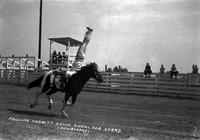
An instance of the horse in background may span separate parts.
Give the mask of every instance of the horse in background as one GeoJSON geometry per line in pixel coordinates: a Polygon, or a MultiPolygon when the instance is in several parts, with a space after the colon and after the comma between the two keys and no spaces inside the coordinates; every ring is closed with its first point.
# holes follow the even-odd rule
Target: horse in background
{"type": "MultiPolygon", "coordinates": [[[[67,105],[68,101],[69,98],[72,97],[72,101],[71,105],[72,107],[75,103],[78,95],[82,90],[84,86],[90,78],[93,78],[99,83],[103,82],[102,76],[98,69],[98,67],[96,63],[91,63],[81,68],[78,72],[74,74],[67,80],[65,80],[65,84],[64,88],[60,89],[58,89],[55,85],[54,87],[50,87],[50,74],[47,76],[44,84],[40,91],[36,93],[36,95],[35,102],[29,106],[32,108],[37,104],[39,96],[45,93],[49,102],[49,104],[48,108],[51,109],[52,100],[51,100],[50,96],[58,91],[63,92],[65,92],[65,97],[63,102],[63,106],[61,112],[61,114],[67,117],[68,116],[66,112],[65,111],[65,106],[67,105]]],[[[32,89],[30,88],[41,86],[42,81],[44,77],[44,73],[42,76],[37,79],[33,81],[28,85],[28,89],[32,89]]]]}

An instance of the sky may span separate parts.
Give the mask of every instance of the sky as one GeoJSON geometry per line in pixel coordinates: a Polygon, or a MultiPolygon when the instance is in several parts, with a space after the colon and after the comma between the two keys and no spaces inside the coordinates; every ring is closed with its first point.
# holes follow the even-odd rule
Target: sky
{"type": "MultiPolygon", "coordinates": [[[[94,29],[90,42],[87,48],[86,63],[91,62],[96,62],[103,71],[105,63],[110,67],[119,66],[126,67],[130,71],[139,72],[143,71],[147,61],[150,64],[153,72],[158,72],[161,64],[164,64],[166,70],[169,70],[172,64],[176,64],[178,70],[182,73],[187,73],[192,71],[192,64],[196,64],[200,67],[200,0],[43,0],[42,40],[42,59],[47,62],[49,58],[49,42],[48,38],[53,37],[70,37],[82,41],[87,26],[94,29]]],[[[39,8],[39,0],[0,0],[0,54],[3,56],[11,56],[13,53],[16,56],[24,56],[28,54],[31,56],[38,56],[39,8]]],[[[52,48],[62,51],[66,48],[55,43],[52,48]]]]}

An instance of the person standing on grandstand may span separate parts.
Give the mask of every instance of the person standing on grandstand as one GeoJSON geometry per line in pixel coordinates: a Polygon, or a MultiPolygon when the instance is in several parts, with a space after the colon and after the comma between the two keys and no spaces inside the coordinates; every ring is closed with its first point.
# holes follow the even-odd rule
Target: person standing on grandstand
{"type": "Polygon", "coordinates": [[[64,63],[68,61],[66,59],[67,57],[65,54],[65,52],[62,52],[62,64],[66,64],[64,63]]]}
{"type": "Polygon", "coordinates": [[[54,64],[58,62],[56,62],[57,60],[57,54],[56,50],[54,50],[52,56],[53,61],[52,59],[52,61],[54,64]]]}
{"type": "Polygon", "coordinates": [[[58,64],[61,64],[62,62],[62,57],[61,52],[58,52],[57,58],[58,60],[58,64]]]}

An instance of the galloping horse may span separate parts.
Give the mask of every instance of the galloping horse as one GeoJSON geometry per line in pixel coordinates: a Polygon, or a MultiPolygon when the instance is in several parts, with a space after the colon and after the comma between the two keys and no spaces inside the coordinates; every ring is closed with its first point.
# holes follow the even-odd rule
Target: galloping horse
{"type": "MultiPolygon", "coordinates": [[[[78,94],[79,94],[84,86],[90,78],[93,78],[99,83],[103,82],[102,76],[98,70],[98,66],[94,63],[91,63],[83,67],[76,73],[71,76],[68,81],[65,81],[65,87],[62,89],[57,89],[55,86],[51,88],[50,85],[50,75],[47,76],[46,81],[44,85],[41,90],[42,91],[37,92],[35,102],[29,106],[32,108],[37,104],[38,99],[40,95],[46,93],[47,99],[48,97],[49,104],[48,108],[51,109],[51,105],[52,101],[50,97],[50,96],[58,91],[65,92],[65,98],[63,102],[63,106],[61,112],[61,114],[67,117],[68,116],[66,112],[65,111],[65,107],[70,96],[71,98],[72,96],[72,102],[71,106],[75,104],[78,94]]],[[[41,86],[41,82],[43,79],[44,75],[41,76],[41,77],[33,81],[29,84],[28,89],[35,87],[41,86]]]]}

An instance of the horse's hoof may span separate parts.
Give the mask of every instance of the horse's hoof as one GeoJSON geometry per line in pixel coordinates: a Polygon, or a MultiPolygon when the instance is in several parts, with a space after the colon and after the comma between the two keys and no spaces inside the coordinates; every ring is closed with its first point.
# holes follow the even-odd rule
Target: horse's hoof
{"type": "Polygon", "coordinates": [[[67,117],[68,117],[68,114],[66,112],[62,111],[61,115],[62,113],[62,116],[67,117]]]}
{"type": "Polygon", "coordinates": [[[69,101],[67,101],[67,105],[72,106],[72,103],[69,101]]]}
{"type": "Polygon", "coordinates": [[[53,104],[53,100],[51,99],[50,98],[50,103],[53,104]]]}

